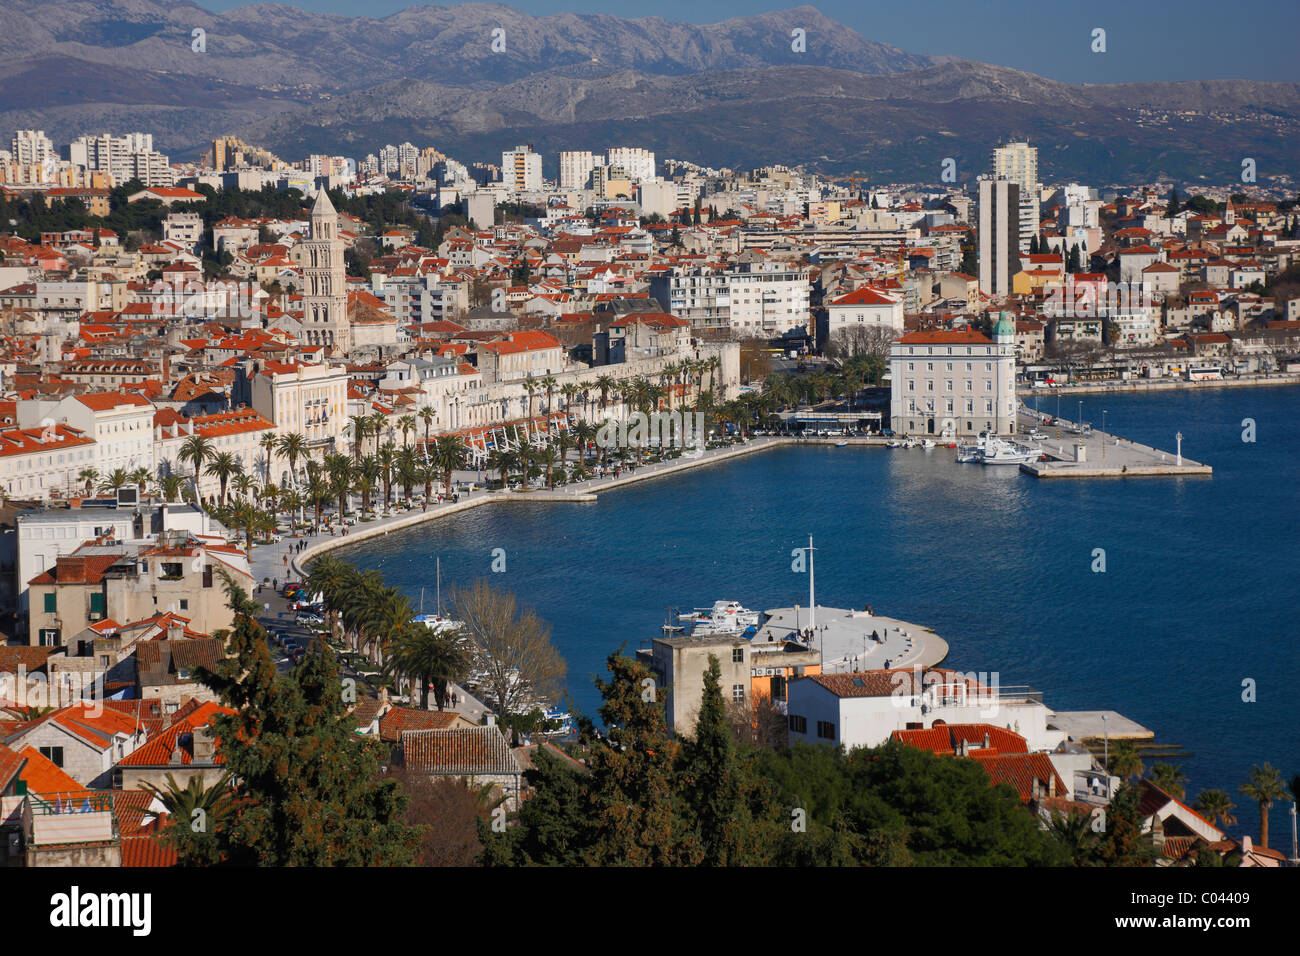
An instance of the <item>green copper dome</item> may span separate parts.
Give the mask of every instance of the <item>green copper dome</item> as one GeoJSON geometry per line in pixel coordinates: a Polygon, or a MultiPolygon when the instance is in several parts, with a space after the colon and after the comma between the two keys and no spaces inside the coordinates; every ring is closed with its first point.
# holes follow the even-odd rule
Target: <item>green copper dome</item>
{"type": "Polygon", "coordinates": [[[1006,336],[1011,337],[1015,337],[1015,325],[1008,317],[1007,311],[1001,311],[998,322],[994,325],[993,334],[995,338],[1006,336]]]}

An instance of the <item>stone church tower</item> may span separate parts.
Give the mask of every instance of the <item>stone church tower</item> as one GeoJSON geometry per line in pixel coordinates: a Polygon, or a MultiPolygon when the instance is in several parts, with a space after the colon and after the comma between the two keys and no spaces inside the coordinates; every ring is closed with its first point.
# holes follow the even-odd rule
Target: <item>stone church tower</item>
{"type": "Polygon", "coordinates": [[[324,189],[320,189],[311,212],[311,238],[303,243],[304,305],[303,324],[308,344],[332,346],[336,354],[345,355],[351,349],[351,337],[347,309],[346,273],[343,250],[343,243],[338,234],[338,216],[324,189]]]}

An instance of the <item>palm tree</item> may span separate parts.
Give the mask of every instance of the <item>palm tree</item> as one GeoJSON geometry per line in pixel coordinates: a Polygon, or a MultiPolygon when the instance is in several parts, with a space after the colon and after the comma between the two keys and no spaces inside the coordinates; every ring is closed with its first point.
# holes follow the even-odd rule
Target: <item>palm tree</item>
{"type": "Polygon", "coordinates": [[[1268,763],[1251,767],[1248,782],[1240,788],[1242,794],[1258,803],[1260,815],[1260,835],[1259,844],[1261,848],[1267,849],[1269,836],[1269,812],[1275,800],[1284,799],[1290,792],[1283,781],[1280,771],[1268,763]]]}
{"type": "Polygon", "coordinates": [[[370,430],[374,438],[376,453],[378,453],[381,439],[385,428],[387,428],[389,441],[391,442],[391,432],[392,430],[387,417],[383,412],[375,411],[370,417],[370,430]]]}
{"type": "Polygon", "coordinates": [[[403,436],[403,450],[407,447],[408,434],[416,429],[416,418],[412,415],[404,415],[399,418],[397,425],[403,436]]]}
{"type": "Polygon", "coordinates": [[[379,449],[376,456],[380,465],[380,476],[383,482],[384,496],[384,509],[388,509],[390,504],[391,488],[396,452],[395,446],[391,442],[387,442],[379,449]]]}
{"type": "Polygon", "coordinates": [[[272,481],[273,459],[279,443],[276,435],[271,431],[267,431],[261,437],[259,444],[263,452],[265,475],[264,484],[270,485],[272,481]]]}
{"type": "MultiPolygon", "coordinates": [[[[146,811],[159,820],[165,814],[170,816],[174,825],[190,827],[198,832],[213,833],[235,808],[229,786],[230,774],[224,774],[210,786],[205,786],[203,775],[191,775],[183,788],[168,771],[165,778],[167,787],[160,788],[146,781],[141,787],[163,805],[164,811],[146,811]],[[202,832],[197,829],[198,820],[203,820],[202,832]]],[[[211,862],[207,860],[186,860],[183,854],[180,863],[211,862]]]]}
{"type": "Polygon", "coordinates": [[[418,417],[424,425],[424,442],[427,454],[430,437],[430,430],[433,422],[436,418],[436,413],[433,408],[429,406],[425,406],[418,411],[418,417]]]}
{"type": "Polygon", "coordinates": [[[1151,768],[1149,777],[1152,783],[1173,798],[1180,800],[1184,798],[1187,778],[1181,767],[1170,763],[1161,762],[1154,764],[1151,768]]]}
{"type": "Polygon", "coordinates": [[[331,494],[338,501],[338,515],[340,519],[347,515],[347,498],[352,488],[354,477],[353,461],[346,455],[332,453],[325,458],[325,470],[328,475],[328,482],[331,494]]]}
{"type": "Polygon", "coordinates": [[[173,474],[169,474],[161,479],[159,484],[162,495],[165,501],[171,503],[179,500],[183,490],[185,482],[182,476],[173,474]]]}
{"type": "Polygon", "coordinates": [[[319,533],[320,529],[323,503],[330,496],[330,487],[328,482],[319,471],[314,471],[308,477],[304,490],[306,502],[311,504],[314,509],[314,525],[315,533],[319,533]]]}
{"type": "Polygon", "coordinates": [[[129,476],[131,481],[136,484],[140,497],[143,497],[146,493],[148,484],[152,479],[152,475],[148,468],[141,466],[133,470],[129,476]]]}
{"type": "Polygon", "coordinates": [[[88,496],[92,493],[92,489],[100,474],[96,468],[88,467],[81,470],[78,475],[78,480],[85,483],[85,495],[88,496]]]}
{"type": "Polygon", "coordinates": [[[427,710],[431,684],[438,709],[443,710],[447,697],[447,687],[450,682],[463,680],[468,670],[471,658],[467,645],[466,635],[462,631],[436,630],[421,623],[409,622],[399,631],[392,645],[392,652],[385,666],[387,673],[412,675],[419,680],[421,692],[421,706],[427,710]]]}
{"type": "Polygon", "coordinates": [[[291,432],[280,437],[277,443],[276,450],[287,458],[292,483],[296,486],[298,482],[296,467],[299,459],[307,456],[309,452],[306,440],[301,433],[291,432]]]}
{"type": "Polygon", "coordinates": [[[546,391],[547,397],[546,415],[549,419],[554,413],[553,395],[558,383],[554,376],[548,375],[541,380],[540,387],[546,391]]]}
{"type": "Polygon", "coordinates": [[[575,397],[581,392],[581,387],[576,383],[571,381],[565,383],[560,390],[564,398],[564,408],[566,420],[572,422],[571,408],[575,397]]]}
{"type": "Polygon", "coordinates": [[[1136,777],[1140,778],[1144,771],[1144,766],[1132,741],[1122,740],[1116,743],[1110,754],[1109,772],[1125,779],[1136,777]]]}
{"type": "Polygon", "coordinates": [[[1208,789],[1201,791],[1193,808],[1212,824],[1221,828],[1236,825],[1237,819],[1232,813],[1236,806],[1225,791],[1217,789],[1208,789]]]}
{"type": "Polygon", "coordinates": [[[463,467],[465,463],[467,451],[464,443],[460,436],[454,435],[441,435],[435,441],[430,461],[438,468],[443,472],[444,493],[451,495],[453,471],[463,467]]]}
{"type": "Polygon", "coordinates": [[[409,506],[413,486],[420,481],[420,477],[418,468],[419,462],[413,449],[404,447],[397,455],[396,463],[398,476],[402,484],[403,488],[405,503],[409,506]]]}
{"type": "Polygon", "coordinates": [[[236,474],[232,480],[232,484],[238,494],[242,498],[249,499],[256,490],[256,482],[254,478],[241,470],[236,474]]]}
{"type": "Polygon", "coordinates": [[[203,465],[210,459],[214,451],[211,441],[207,438],[199,435],[191,435],[182,444],[177,454],[178,460],[183,463],[188,462],[192,468],[193,491],[196,501],[201,499],[199,483],[203,465]]]}
{"type": "Polygon", "coordinates": [[[1047,828],[1051,836],[1067,850],[1073,866],[1086,866],[1093,858],[1099,837],[1092,827],[1092,816],[1090,812],[1073,812],[1065,813],[1054,811],[1047,828]]]}
{"type": "Polygon", "coordinates": [[[537,458],[545,465],[545,470],[548,491],[554,488],[553,471],[557,456],[554,446],[547,446],[538,452],[537,458]]]}
{"type": "Polygon", "coordinates": [[[531,422],[533,415],[533,401],[539,386],[530,373],[526,378],[524,384],[528,397],[528,404],[527,421],[531,422]]]}
{"type": "Polygon", "coordinates": [[[362,456],[362,446],[366,432],[370,426],[369,418],[363,414],[351,416],[349,420],[354,440],[353,457],[359,461],[362,456]]]}
{"type": "Polygon", "coordinates": [[[100,490],[104,492],[108,492],[116,495],[117,491],[123,487],[131,483],[131,479],[127,472],[123,469],[117,468],[101,483],[100,490]]]}
{"type": "Polygon", "coordinates": [[[369,455],[359,460],[356,464],[357,487],[362,496],[362,509],[365,513],[370,510],[370,498],[380,478],[380,464],[377,456],[369,455]]]}
{"type": "Polygon", "coordinates": [[[228,482],[233,476],[242,472],[242,464],[238,458],[230,452],[221,452],[213,455],[206,467],[205,473],[217,477],[219,482],[219,500],[222,507],[226,506],[226,493],[228,482]]]}

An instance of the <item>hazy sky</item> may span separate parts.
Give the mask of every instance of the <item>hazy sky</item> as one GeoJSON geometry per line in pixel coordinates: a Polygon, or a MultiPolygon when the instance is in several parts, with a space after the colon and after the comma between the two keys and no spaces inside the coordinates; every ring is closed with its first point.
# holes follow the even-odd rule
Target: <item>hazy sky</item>
{"type": "MultiPolygon", "coordinates": [[[[869,39],[916,53],[945,54],[1021,69],[1066,82],[1088,83],[1235,78],[1300,82],[1300,57],[1294,52],[1300,31],[1300,3],[1295,0],[1094,0],[1066,5],[1058,0],[823,0],[811,6],[869,39]],[[1106,53],[1091,51],[1093,28],[1106,29],[1106,53]]],[[[613,4],[599,0],[514,0],[506,5],[536,16],[566,12],[638,17],[652,15],[679,22],[712,23],[753,13],[795,8],[799,3],[762,0],[661,0],[652,4],[613,4]]],[[[321,12],[380,17],[417,4],[406,0],[299,0],[290,5],[321,12]]],[[[223,10],[247,4],[232,0],[196,0],[206,9],[223,10]]]]}

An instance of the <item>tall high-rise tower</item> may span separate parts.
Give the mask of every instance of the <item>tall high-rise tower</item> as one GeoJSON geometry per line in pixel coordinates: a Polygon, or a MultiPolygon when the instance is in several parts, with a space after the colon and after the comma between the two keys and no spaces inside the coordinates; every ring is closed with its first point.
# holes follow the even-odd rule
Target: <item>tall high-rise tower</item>
{"type": "Polygon", "coordinates": [[[1022,252],[1028,252],[1033,236],[1038,235],[1040,219],[1040,195],[1041,185],[1038,180],[1038,162],[1037,149],[1024,142],[1013,142],[993,149],[991,159],[991,174],[994,179],[1003,178],[1019,186],[1019,245],[1022,252]]]}
{"type": "Polygon", "coordinates": [[[343,253],[343,243],[338,234],[338,216],[324,189],[320,189],[311,212],[311,238],[304,243],[303,271],[305,287],[303,299],[305,332],[309,344],[332,346],[337,354],[346,354],[351,348],[350,324],[347,313],[346,271],[343,253]]]}
{"type": "Polygon", "coordinates": [[[979,290],[998,300],[1010,294],[1012,277],[1020,271],[1019,224],[1019,185],[1004,179],[982,178],[979,182],[979,218],[978,241],[979,290]]]}

